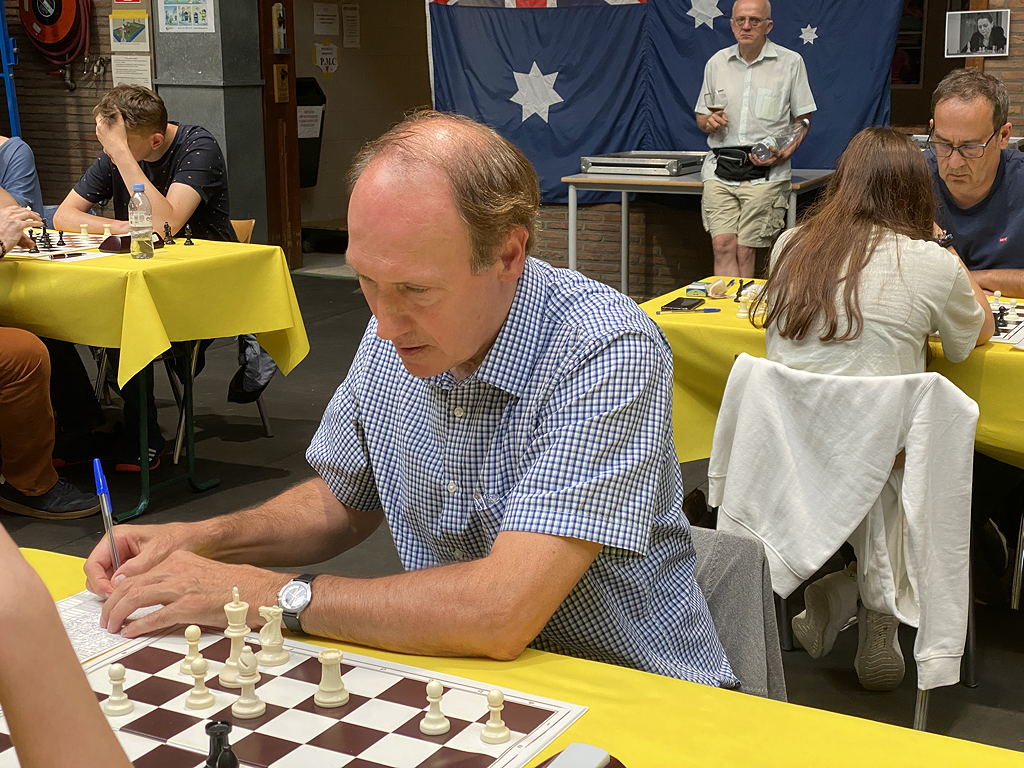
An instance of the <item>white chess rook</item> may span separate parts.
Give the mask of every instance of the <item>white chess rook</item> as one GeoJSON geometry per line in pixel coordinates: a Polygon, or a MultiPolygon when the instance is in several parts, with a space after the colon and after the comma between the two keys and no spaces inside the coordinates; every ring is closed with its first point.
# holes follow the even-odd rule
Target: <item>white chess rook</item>
{"type": "Polygon", "coordinates": [[[480,735],[481,741],[490,744],[499,744],[508,741],[510,737],[510,731],[505,725],[501,717],[501,713],[503,708],[504,696],[500,690],[494,689],[489,692],[487,696],[488,708],[490,712],[490,716],[480,735]]]}
{"type": "Polygon", "coordinates": [[[205,681],[209,663],[201,656],[199,656],[190,663],[190,673],[194,680],[194,686],[186,698],[185,703],[186,708],[196,710],[205,709],[213,706],[215,702],[214,694],[206,687],[205,681]]]}
{"type": "Polygon", "coordinates": [[[426,735],[440,735],[446,733],[450,730],[450,722],[442,713],[440,704],[443,693],[443,686],[436,680],[432,680],[427,683],[426,689],[428,705],[428,709],[426,714],[419,724],[420,731],[426,735]]]}
{"type": "Polygon", "coordinates": [[[105,714],[112,716],[124,715],[133,711],[134,705],[124,691],[124,686],[126,674],[124,666],[118,662],[109,666],[108,673],[112,688],[111,695],[103,702],[102,707],[105,714]]]}
{"type": "Polygon", "coordinates": [[[261,649],[256,656],[259,665],[267,667],[277,666],[287,662],[290,655],[288,651],[284,649],[284,641],[281,630],[283,609],[278,606],[262,606],[258,609],[260,615],[266,622],[260,630],[259,637],[261,649]]]}
{"type": "Polygon", "coordinates": [[[348,702],[349,696],[341,676],[341,670],[342,652],[335,649],[325,649],[319,653],[318,657],[322,667],[322,675],[320,684],[314,696],[314,703],[318,706],[329,708],[341,706],[348,702]]]}
{"type": "Polygon", "coordinates": [[[231,711],[234,716],[243,719],[257,718],[266,712],[266,703],[258,698],[255,692],[255,687],[261,678],[255,657],[251,649],[245,646],[238,659],[238,681],[242,690],[239,697],[232,706],[231,711]]]}
{"type": "Polygon", "coordinates": [[[240,688],[238,661],[244,645],[244,640],[250,629],[245,623],[248,610],[248,603],[240,601],[238,587],[232,587],[232,601],[224,606],[225,613],[227,617],[228,625],[224,633],[231,641],[229,656],[218,676],[219,682],[226,687],[240,688]]]}
{"type": "Polygon", "coordinates": [[[201,635],[201,630],[199,626],[195,625],[189,625],[184,632],[184,636],[187,643],[187,653],[179,665],[179,670],[182,675],[191,675],[190,665],[200,656],[199,647],[199,643],[201,635]]]}

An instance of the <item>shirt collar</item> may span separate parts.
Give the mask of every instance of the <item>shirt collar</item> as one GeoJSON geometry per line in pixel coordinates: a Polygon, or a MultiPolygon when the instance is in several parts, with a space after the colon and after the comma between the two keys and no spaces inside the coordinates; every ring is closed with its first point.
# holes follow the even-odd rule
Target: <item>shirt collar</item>
{"type": "Polygon", "coordinates": [[[770,39],[766,39],[764,46],[754,61],[749,64],[739,55],[738,44],[735,44],[728,49],[728,58],[735,58],[742,62],[748,66],[755,64],[765,58],[778,58],[778,49],[770,39]]]}
{"type": "Polygon", "coordinates": [[[462,381],[457,381],[449,370],[425,380],[430,384],[443,388],[452,388],[479,381],[505,391],[516,397],[522,397],[526,392],[535,359],[539,352],[540,327],[544,317],[544,290],[546,283],[542,268],[533,257],[527,257],[523,273],[519,279],[511,307],[498,335],[478,368],[462,381]]]}

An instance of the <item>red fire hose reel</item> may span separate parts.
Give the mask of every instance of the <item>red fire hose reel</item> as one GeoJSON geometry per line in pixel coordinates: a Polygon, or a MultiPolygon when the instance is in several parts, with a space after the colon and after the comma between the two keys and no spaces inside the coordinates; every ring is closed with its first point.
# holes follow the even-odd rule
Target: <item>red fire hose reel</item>
{"type": "Polygon", "coordinates": [[[65,67],[88,49],[90,37],[91,0],[18,0],[21,22],[31,41],[48,61],[59,67],[65,67]]]}

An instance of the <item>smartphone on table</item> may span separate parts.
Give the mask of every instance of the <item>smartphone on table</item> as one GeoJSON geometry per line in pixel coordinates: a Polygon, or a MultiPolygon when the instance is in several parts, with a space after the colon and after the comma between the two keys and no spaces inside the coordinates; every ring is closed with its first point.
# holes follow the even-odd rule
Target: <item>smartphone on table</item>
{"type": "Polygon", "coordinates": [[[705,302],[704,298],[686,297],[679,297],[660,307],[661,312],[682,312],[693,311],[701,307],[705,302]]]}

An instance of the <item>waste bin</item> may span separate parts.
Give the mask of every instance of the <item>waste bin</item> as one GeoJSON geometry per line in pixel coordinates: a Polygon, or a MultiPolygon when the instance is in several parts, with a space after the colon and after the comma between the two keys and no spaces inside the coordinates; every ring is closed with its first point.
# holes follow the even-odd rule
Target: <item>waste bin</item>
{"type": "Polygon", "coordinates": [[[311,77],[296,78],[296,91],[298,114],[299,187],[304,188],[316,186],[317,182],[323,130],[325,107],[327,99],[317,80],[311,77]]]}

